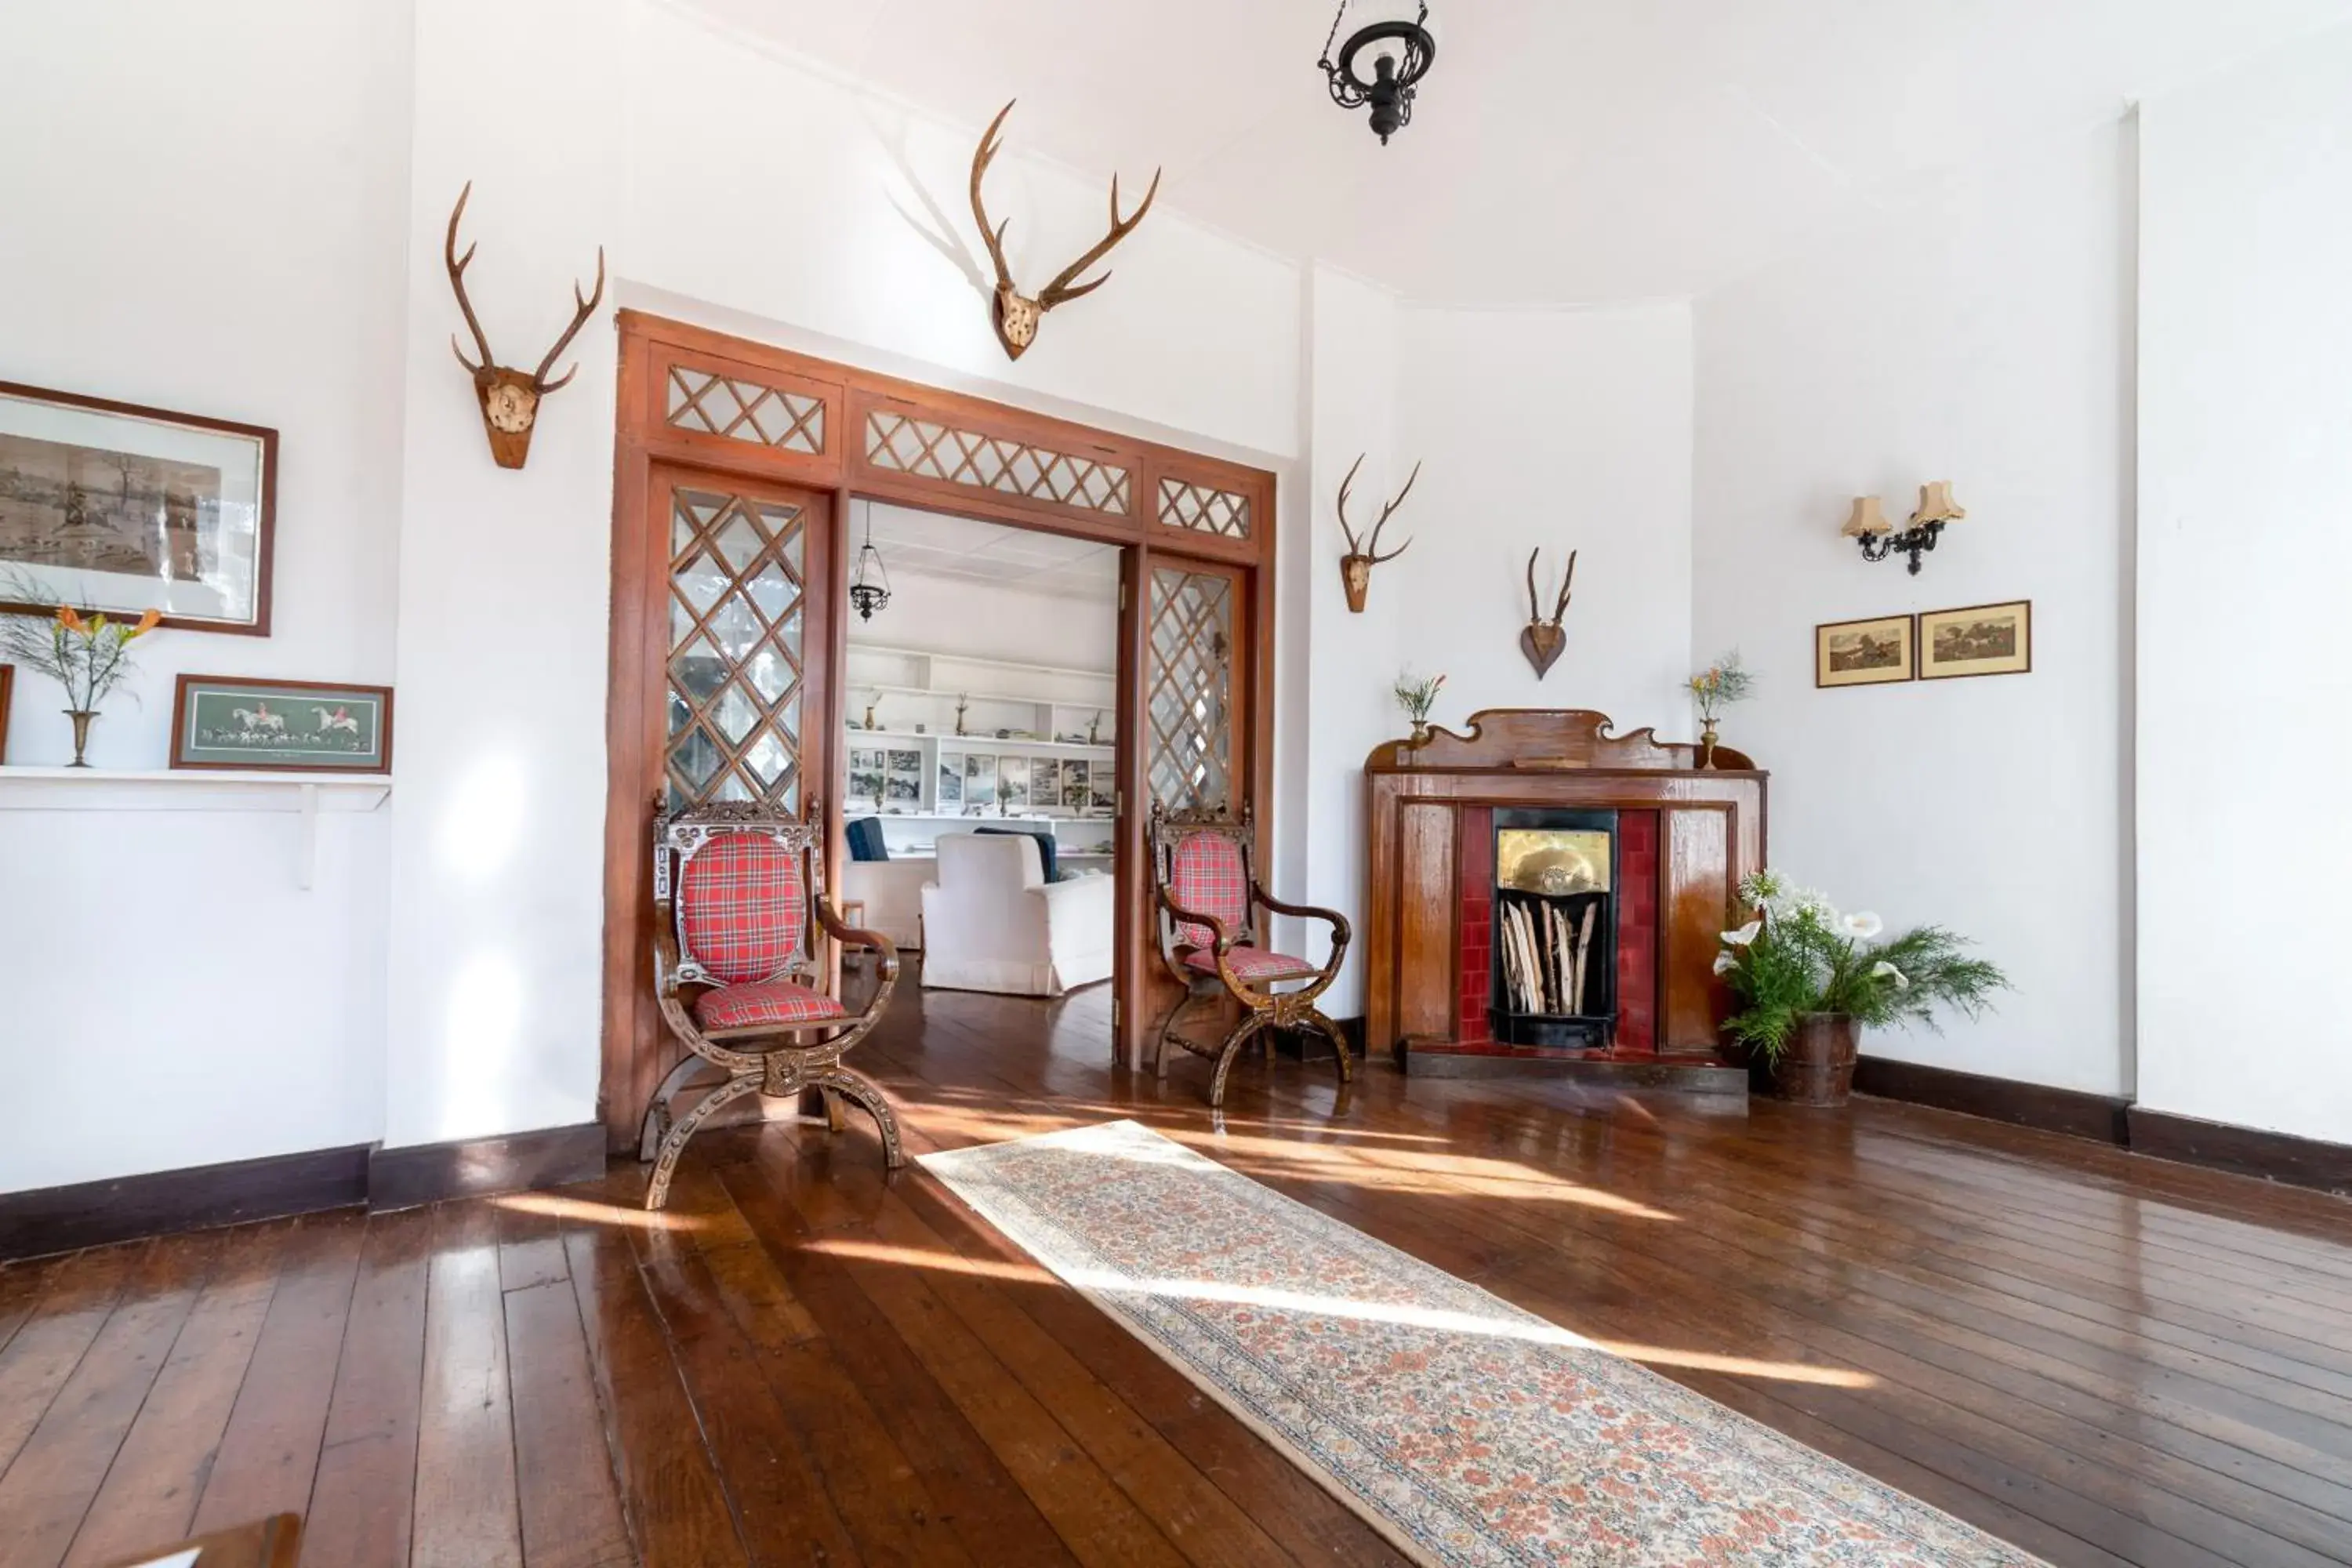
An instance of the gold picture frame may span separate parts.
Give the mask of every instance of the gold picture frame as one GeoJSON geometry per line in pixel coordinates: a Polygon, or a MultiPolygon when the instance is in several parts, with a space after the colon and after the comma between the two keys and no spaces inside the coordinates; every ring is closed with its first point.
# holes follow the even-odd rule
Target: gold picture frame
{"type": "Polygon", "coordinates": [[[1919,679],[1942,679],[2027,673],[2032,669],[2032,601],[2022,600],[1920,613],[1916,642],[1919,679]]]}
{"type": "Polygon", "coordinates": [[[1907,682],[1915,679],[1914,616],[1903,615],[1818,625],[1816,628],[1816,687],[1825,688],[1907,682]]]}

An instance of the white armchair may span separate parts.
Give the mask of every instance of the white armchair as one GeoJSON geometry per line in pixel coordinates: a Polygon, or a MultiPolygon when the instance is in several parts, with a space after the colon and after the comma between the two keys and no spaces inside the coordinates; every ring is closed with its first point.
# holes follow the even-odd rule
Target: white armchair
{"type": "Polygon", "coordinates": [[[938,879],[921,889],[924,931],[923,986],[1056,997],[1068,990],[1107,979],[1112,974],[1115,881],[1108,876],[1091,875],[1053,884],[1044,883],[1037,845],[1027,835],[942,835],[937,841],[938,879]]]}

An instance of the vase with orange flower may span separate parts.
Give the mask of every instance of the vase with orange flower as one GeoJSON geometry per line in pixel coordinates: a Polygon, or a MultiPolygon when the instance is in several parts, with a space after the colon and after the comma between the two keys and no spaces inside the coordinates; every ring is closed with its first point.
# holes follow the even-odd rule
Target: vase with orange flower
{"type": "MultiPolygon", "coordinates": [[[[101,611],[59,604],[53,612],[12,611],[0,616],[0,658],[23,664],[60,682],[68,705],[65,712],[72,726],[74,754],[71,767],[86,767],[90,727],[105,697],[132,672],[131,647],[160,623],[160,612],[150,609],[133,622],[110,619],[101,611]]],[[[14,574],[8,581],[0,583],[0,599],[22,602],[38,594],[37,586],[14,574]]]]}

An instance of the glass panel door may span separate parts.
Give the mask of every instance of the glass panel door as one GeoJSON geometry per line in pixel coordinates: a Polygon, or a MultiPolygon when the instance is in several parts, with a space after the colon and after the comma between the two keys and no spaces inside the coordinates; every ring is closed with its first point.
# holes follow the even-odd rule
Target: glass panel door
{"type": "Polygon", "coordinates": [[[669,510],[663,743],[664,796],[671,808],[717,802],[756,802],[795,814],[803,808],[807,779],[823,777],[810,714],[823,706],[823,686],[811,668],[812,653],[824,646],[812,624],[823,615],[824,502],[814,497],[760,496],[683,479],[667,487],[669,510]]]}
{"type": "Polygon", "coordinates": [[[1233,569],[1203,564],[1153,562],[1150,575],[1143,727],[1147,784],[1152,800],[1172,810],[1237,811],[1246,787],[1235,785],[1240,754],[1237,694],[1246,689],[1236,668],[1240,574],[1233,569]]]}

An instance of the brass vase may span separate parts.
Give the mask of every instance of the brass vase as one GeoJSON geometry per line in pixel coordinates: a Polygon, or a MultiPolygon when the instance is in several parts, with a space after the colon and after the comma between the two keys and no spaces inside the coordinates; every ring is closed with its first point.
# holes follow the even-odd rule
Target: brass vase
{"type": "Polygon", "coordinates": [[[1432,727],[1425,718],[1416,718],[1412,721],[1411,744],[1415,747],[1425,745],[1432,737],[1432,727]]]}
{"type": "Polygon", "coordinates": [[[74,753],[70,767],[85,768],[90,765],[86,760],[86,752],[91,721],[99,715],[95,710],[67,710],[67,716],[71,720],[74,745],[74,753]]]}
{"type": "Polygon", "coordinates": [[[1715,720],[1709,716],[1704,721],[1701,738],[1701,744],[1697,765],[1701,770],[1714,766],[1714,755],[1718,738],[1717,729],[1715,720]]]}

